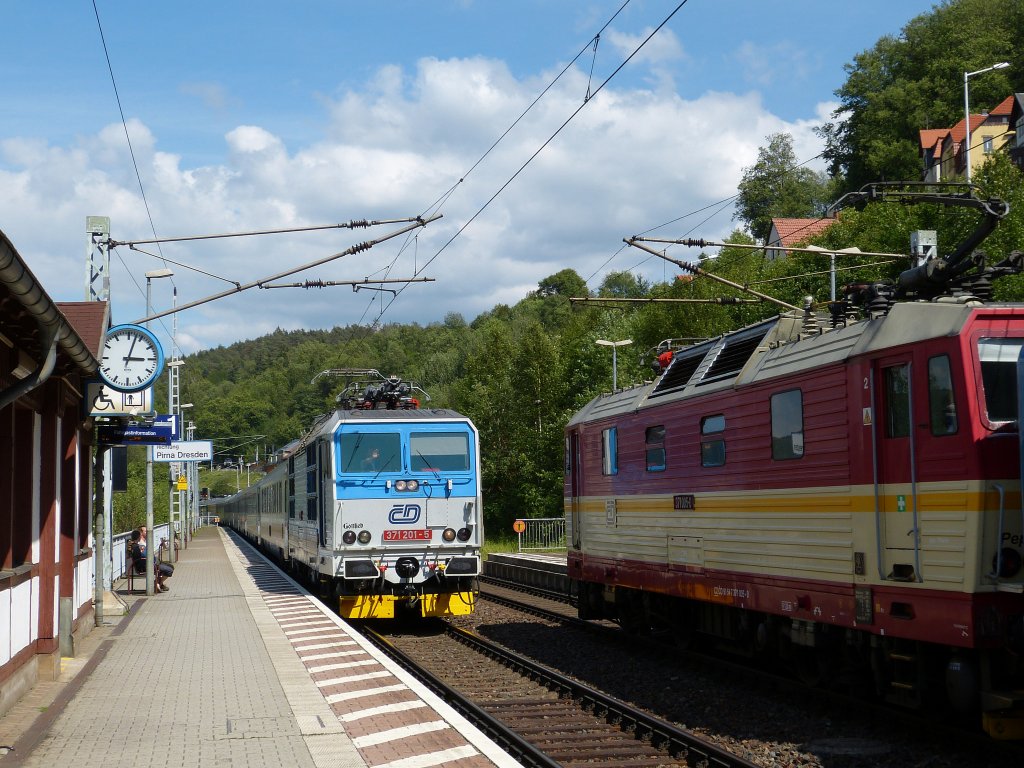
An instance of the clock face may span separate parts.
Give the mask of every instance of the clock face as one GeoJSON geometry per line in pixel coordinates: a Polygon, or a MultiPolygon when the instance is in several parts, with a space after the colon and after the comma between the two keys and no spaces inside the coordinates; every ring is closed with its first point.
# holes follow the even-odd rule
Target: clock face
{"type": "Polygon", "coordinates": [[[120,325],[110,329],[105,337],[100,363],[99,372],[104,382],[114,389],[122,391],[137,391],[151,386],[162,372],[164,361],[162,349],[156,337],[143,327],[135,325],[120,325]]]}

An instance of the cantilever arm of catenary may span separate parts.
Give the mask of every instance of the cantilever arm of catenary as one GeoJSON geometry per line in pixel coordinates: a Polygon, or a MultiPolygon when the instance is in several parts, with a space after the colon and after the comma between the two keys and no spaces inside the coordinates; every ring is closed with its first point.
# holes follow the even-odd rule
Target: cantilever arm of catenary
{"type": "Polygon", "coordinates": [[[441,213],[424,218],[419,218],[413,223],[381,237],[359,243],[343,251],[315,261],[261,279],[237,286],[231,289],[160,312],[135,320],[136,324],[141,324],[237,293],[283,278],[296,273],[328,263],[339,258],[369,249],[376,245],[430,223],[442,217],[441,213]]]}
{"type": "Polygon", "coordinates": [[[629,245],[640,249],[674,264],[683,269],[696,275],[703,276],[759,298],[776,304],[790,310],[799,310],[799,308],[775,298],[713,274],[695,265],[671,258],[664,254],[640,243],[636,237],[624,238],[624,242],[629,245]]]}

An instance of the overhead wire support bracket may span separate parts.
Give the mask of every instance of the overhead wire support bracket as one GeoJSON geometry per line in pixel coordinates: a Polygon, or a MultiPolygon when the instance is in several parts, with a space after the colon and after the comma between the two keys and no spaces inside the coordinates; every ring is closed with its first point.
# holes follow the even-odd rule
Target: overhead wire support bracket
{"type": "Polygon", "coordinates": [[[672,258],[661,252],[646,246],[638,241],[642,238],[634,237],[624,239],[625,243],[663,259],[695,275],[703,276],[740,291],[754,296],[764,301],[770,302],[783,307],[788,310],[802,311],[800,308],[777,299],[711,273],[693,264],[672,258]]]}
{"type": "Polygon", "coordinates": [[[640,304],[667,303],[710,304],[728,305],[761,303],[762,300],[757,298],[745,299],[734,297],[688,298],[644,298],[640,297],[632,298],[622,297],[618,298],[608,297],[569,297],[570,304],[583,303],[608,304],[613,303],[636,303],[640,304]]]}
{"type": "Polygon", "coordinates": [[[388,283],[434,282],[437,278],[428,278],[415,278],[368,279],[349,281],[334,281],[318,279],[292,283],[264,284],[258,286],[262,289],[287,288],[303,288],[307,289],[343,286],[352,286],[355,291],[361,287],[365,287],[388,283]]]}
{"type": "Polygon", "coordinates": [[[419,217],[403,220],[413,222],[381,237],[356,244],[345,250],[303,265],[264,278],[240,285],[228,290],[141,318],[135,322],[140,325],[150,321],[226,297],[256,287],[260,287],[272,281],[325,264],[343,257],[365,251],[381,243],[404,234],[442,218],[442,214],[435,214],[428,217],[419,217]]]}
{"type": "Polygon", "coordinates": [[[368,220],[364,219],[334,224],[303,227],[214,234],[182,236],[129,241],[108,240],[110,247],[125,245],[133,248],[138,245],[228,238],[316,231],[345,228],[352,229],[383,225],[407,223],[422,221],[422,217],[409,217],[398,219],[376,220],[368,220]]]}

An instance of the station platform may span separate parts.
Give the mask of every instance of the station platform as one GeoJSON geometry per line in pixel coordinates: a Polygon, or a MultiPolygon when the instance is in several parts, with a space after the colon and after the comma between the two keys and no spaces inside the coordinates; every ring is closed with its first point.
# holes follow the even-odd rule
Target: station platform
{"type": "Polygon", "coordinates": [[[115,586],[128,605],[126,615],[93,630],[76,650],[59,682],[39,684],[0,719],[0,766],[99,768],[115,765],[298,767],[407,768],[413,766],[514,766],[518,764],[465,719],[363,639],[329,609],[269,563],[243,539],[224,528],[200,528],[180,554],[168,591],[147,598],[144,586],[128,593],[122,581],[115,586]]]}
{"type": "Polygon", "coordinates": [[[483,564],[483,575],[545,590],[567,594],[569,590],[566,554],[557,554],[520,552],[518,553],[490,553],[483,564]]]}

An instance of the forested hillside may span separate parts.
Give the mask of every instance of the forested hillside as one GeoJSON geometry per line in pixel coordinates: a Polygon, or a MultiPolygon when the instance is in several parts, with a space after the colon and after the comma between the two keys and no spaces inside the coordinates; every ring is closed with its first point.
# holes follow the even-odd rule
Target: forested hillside
{"type": "MultiPolygon", "coordinates": [[[[730,305],[683,303],[597,305],[569,302],[572,297],[708,299],[741,295],[735,290],[672,265],[670,281],[649,285],[627,272],[613,272],[592,292],[579,274],[569,269],[551,275],[514,306],[499,305],[468,323],[453,306],[443,322],[418,325],[352,326],[325,331],[285,331],[186,357],[181,379],[182,399],[192,403],[197,439],[213,439],[221,460],[252,462],[258,450],[278,448],[299,437],[317,415],[332,409],[342,380],[319,373],[338,368],[370,368],[414,382],[431,395],[430,406],[454,408],[470,416],[480,429],[483,456],[485,517],[490,531],[507,531],[513,518],[560,516],[564,425],[575,410],[612,384],[612,354],[595,340],[634,340],[618,352],[618,386],[650,379],[657,348],[668,339],[705,339],[780,312],[772,303],[730,305]]],[[[962,73],[1003,59],[1015,62],[1010,69],[992,73],[976,88],[973,104],[991,106],[1024,87],[1024,6],[1017,0],[956,0],[910,22],[901,36],[888,36],[850,63],[835,122],[821,128],[834,174],[830,177],[805,172],[786,134],[769,135],[757,164],[745,171],[737,199],[737,217],[743,225],[728,240],[733,245],[755,244],[751,233],[764,234],[772,216],[818,216],[827,200],[866,181],[919,178],[918,129],[952,125],[962,117],[962,73]]],[[[911,231],[937,230],[940,254],[949,253],[979,222],[978,212],[952,207],[872,203],[861,209],[846,208],[832,227],[811,241],[825,248],[908,254],[911,231]]],[[[733,247],[698,250],[673,246],[667,254],[800,307],[808,296],[820,305],[829,300],[829,257],[807,253],[770,263],[762,251],[733,247]]],[[[1003,153],[995,153],[971,179],[988,194],[1008,200],[1012,212],[982,246],[993,262],[1024,246],[1024,186],[1021,173],[1003,153]]],[[[842,257],[837,283],[892,278],[908,266],[907,259],[842,257]]],[[[997,299],[1024,300],[1024,279],[1008,276],[994,286],[997,299]]],[[[119,519],[131,524],[140,507],[138,491],[118,498],[119,519]]],[[[132,475],[141,472],[138,456],[132,458],[132,475]]],[[[166,494],[157,494],[158,504],[166,511],[166,494]]]]}

